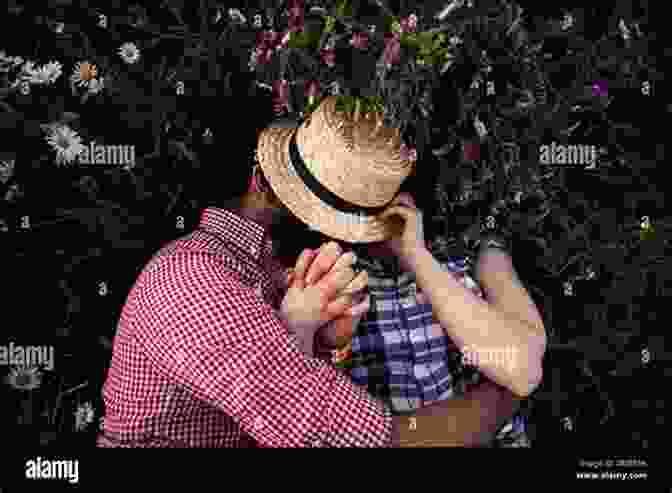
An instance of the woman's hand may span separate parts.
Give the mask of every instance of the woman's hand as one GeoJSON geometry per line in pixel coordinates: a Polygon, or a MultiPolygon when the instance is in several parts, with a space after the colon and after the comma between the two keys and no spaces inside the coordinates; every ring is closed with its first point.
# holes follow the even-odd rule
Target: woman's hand
{"type": "Polygon", "coordinates": [[[356,329],[364,315],[370,310],[370,296],[367,294],[361,294],[355,302],[353,307],[344,314],[339,317],[334,319],[318,329],[318,336],[319,344],[326,349],[340,349],[345,347],[351,342],[356,329]]]}
{"type": "Polygon", "coordinates": [[[413,260],[416,254],[426,248],[424,236],[422,212],[416,208],[414,201],[411,195],[407,193],[401,193],[392,203],[389,208],[382,213],[379,217],[384,220],[392,222],[397,230],[396,234],[385,242],[385,245],[392,250],[399,259],[403,270],[408,272],[412,272],[413,260]]]}

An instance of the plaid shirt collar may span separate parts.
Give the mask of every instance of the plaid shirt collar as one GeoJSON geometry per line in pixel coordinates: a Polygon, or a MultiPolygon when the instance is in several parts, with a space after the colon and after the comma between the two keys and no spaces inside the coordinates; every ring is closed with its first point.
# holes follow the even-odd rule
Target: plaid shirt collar
{"type": "Polygon", "coordinates": [[[237,252],[249,258],[257,265],[268,264],[272,257],[272,242],[267,229],[250,219],[221,208],[209,207],[202,212],[198,228],[215,236],[237,252]]]}
{"type": "Polygon", "coordinates": [[[396,278],[400,272],[400,268],[397,260],[395,256],[385,257],[373,257],[365,250],[362,251],[357,253],[357,268],[366,270],[369,274],[371,276],[379,278],[396,278]]]}

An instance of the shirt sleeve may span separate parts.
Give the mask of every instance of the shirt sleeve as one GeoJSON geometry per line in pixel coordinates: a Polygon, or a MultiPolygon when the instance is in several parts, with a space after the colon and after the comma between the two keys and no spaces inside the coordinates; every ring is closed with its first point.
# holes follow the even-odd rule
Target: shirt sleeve
{"type": "Polygon", "coordinates": [[[165,350],[150,350],[151,356],[171,377],[201,400],[220,409],[235,420],[241,428],[263,447],[385,447],[390,445],[392,422],[391,412],[381,401],[375,400],[334,368],[319,359],[305,357],[299,348],[297,339],[285,328],[273,309],[251,290],[234,278],[220,274],[213,279],[211,275],[182,287],[182,302],[173,315],[189,331],[176,327],[164,331],[162,337],[173,345],[160,344],[165,350]]]}
{"type": "Polygon", "coordinates": [[[454,257],[447,261],[440,262],[441,268],[452,273],[459,282],[467,289],[479,298],[484,298],[483,292],[479,284],[475,281],[468,263],[465,258],[454,257]]]}

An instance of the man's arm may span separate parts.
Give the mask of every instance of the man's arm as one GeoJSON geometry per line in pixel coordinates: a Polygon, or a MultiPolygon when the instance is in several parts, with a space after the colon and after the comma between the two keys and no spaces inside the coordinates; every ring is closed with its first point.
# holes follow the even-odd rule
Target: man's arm
{"type": "MultiPolygon", "coordinates": [[[[468,390],[462,396],[439,402],[419,410],[414,416],[394,416],[392,420],[393,429],[391,447],[448,446],[453,447],[481,447],[491,443],[499,429],[512,418],[519,409],[522,399],[504,387],[486,379],[481,383],[468,390]]],[[[322,343],[320,338],[316,337],[316,356],[326,361],[330,361],[330,346],[322,343]]]]}
{"type": "Polygon", "coordinates": [[[412,417],[402,416],[394,416],[393,421],[392,447],[480,447],[485,446],[493,440],[497,431],[516,413],[520,406],[521,399],[503,387],[487,380],[466,392],[464,396],[439,402],[421,409],[412,417]]]}
{"type": "MultiPolygon", "coordinates": [[[[480,447],[491,443],[499,429],[513,417],[520,407],[522,399],[504,387],[486,379],[481,383],[468,390],[462,396],[439,402],[419,410],[414,416],[394,416],[392,420],[393,431],[390,446],[396,447],[448,446],[457,447],[480,447]]],[[[332,347],[324,343],[322,338],[315,336],[316,356],[326,361],[330,361],[332,347]]]]}
{"type": "MultiPolygon", "coordinates": [[[[302,353],[297,340],[282,323],[274,309],[261,300],[254,290],[244,286],[213,265],[187,279],[181,278],[179,289],[181,294],[170,299],[169,309],[156,313],[155,332],[146,345],[148,355],[165,375],[200,400],[218,408],[236,421],[241,429],[261,445],[267,447],[382,447],[390,444],[392,416],[383,403],[370,397],[366,391],[354,385],[336,369],[302,353]]],[[[160,296],[178,291],[162,284],[160,296]]]]}

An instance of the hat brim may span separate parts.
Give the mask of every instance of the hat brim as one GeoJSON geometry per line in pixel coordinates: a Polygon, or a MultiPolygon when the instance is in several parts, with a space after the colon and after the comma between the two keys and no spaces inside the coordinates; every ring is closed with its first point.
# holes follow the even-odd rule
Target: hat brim
{"type": "Polygon", "coordinates": [[[284,128],[270,127],[261,132],[257,149],[257,159],[265,176],[278,199],[299,219],[310,227],[332,238],[350,243],[369,243],[387,240],[394,235],[395,231],[389,222],[385,222],[374,216],[359,216],[342,212],[325,203],[313,193],[293,170],[290,162],[288,149],[290,140],[297,128],[284,128]]]}

